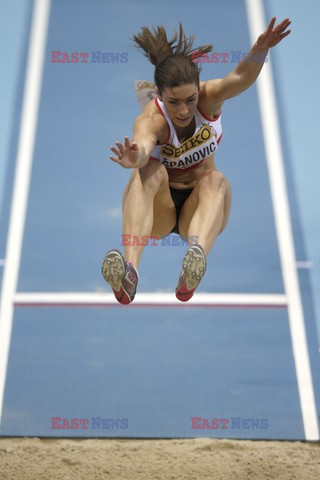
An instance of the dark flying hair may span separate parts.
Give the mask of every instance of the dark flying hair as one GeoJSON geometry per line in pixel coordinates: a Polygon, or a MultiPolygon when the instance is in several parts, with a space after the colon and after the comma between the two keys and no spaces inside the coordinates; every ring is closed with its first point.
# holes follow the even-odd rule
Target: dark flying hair
{"type": "Polygon", "coordinates": [[[143,52],[150,62],[155,65],[154,80],[156,85],[161,93],[166,86],[170,88],[186,84],[195,84],[199,87],[199,75],[200,71],[199,64],[192,61],[193,56],[196,52],[197,57],[209,52],[213,49],[213,45],[209,44],[192,49],[194,40],[194,36],[187,38],[182,26],[182,22],[179,22],[179,34],[175,33],[172,39],[168,40],[166,31],[163,26],[158,26],[151,31],[148,27],[143,26],[140,33],[133,35],[132,39],[143,52]]]}

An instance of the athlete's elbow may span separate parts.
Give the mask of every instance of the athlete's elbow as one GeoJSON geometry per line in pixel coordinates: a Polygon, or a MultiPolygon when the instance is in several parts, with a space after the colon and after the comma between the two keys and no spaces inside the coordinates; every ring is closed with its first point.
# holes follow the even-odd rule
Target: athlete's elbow
{"type": "Polygon", "coordinates": [[[132,168],[134,168],[138,169],[142,168],[147,165],[147,164],[149,160],[149,156],[148,156],[144,154],[140,154],[137,160],[137,161],[133,166],[132,164],[132,168]]]}

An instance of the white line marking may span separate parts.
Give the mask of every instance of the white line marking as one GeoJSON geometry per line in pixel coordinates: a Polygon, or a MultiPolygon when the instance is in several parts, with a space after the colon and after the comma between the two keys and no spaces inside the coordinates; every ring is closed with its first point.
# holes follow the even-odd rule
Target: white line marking
{"type": "MultiPolygon", "coordinates": [[[[272,307],[277,308],[282,307],[286,308],[287,304],[285,295],[279,294],[225,294],[197,293],[188,303],[183,303],[176,299],[174,293],[157,293],[150,292],[146,293],[138,293],[131,306],[153,306],[157,305],[170,306],[219,306],[258,307],[272,307]]],[[[14,302],[15,306],[52,306],[56,305],[63,306],[121,306],[115,299],[113,293],[77,292],[17,292],[14,298],[14,302]]]]}
{"type": "Polygon", "coordinates": [[[310,261],[297,261],[296,264],[296,268],[299,269],[309,269],[313,268],[313,263],[310,261]]]}
{"type": "Polygon", "coordinates": [[[4,269],[0,308],[0,424],[1,422],[8,360],[10,347],[13,313],[13,303],[17,285],[21,254],[29,187],[33,155],[42,78],[48,24],[50,9],[50,0],[35,0],[30,35],[26,76],[24,90],[19,142],[17,152],[16,169],[7,242],[6,261],[4,269]]]}
{"type": "MultiPolygon", "coordinates": [[[[272,74],[272,64],[269,56],[268,62],[264,67],[257,81],[257,87],[268,167],[273,205],[285,290],[288,301],[288,312],[294,358],[306,440],[319,440],[319,430],[307,343],[301,298],[296,266],[296,262],[285,175],[281,143],[272,74]]],[[[246,0],[249,25],[252,44],[258,37],[266,28],[262,0],[246,0]]]]}

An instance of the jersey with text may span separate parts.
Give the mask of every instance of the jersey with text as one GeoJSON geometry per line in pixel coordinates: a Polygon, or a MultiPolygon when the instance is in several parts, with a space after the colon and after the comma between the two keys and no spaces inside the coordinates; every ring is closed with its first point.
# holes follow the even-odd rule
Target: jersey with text
{"type": "Polygon", "coordinates": [[[166,111],[164,104],[159,98],[155,98],[156,105],[167,121],[169,132],[168,138],[165,144],[156,144],[150,156],[158,160],[169,170],[174,173],[182,173],[198,166],[216,151],[222,136],[221,113],[214,118],[210,118],[201,113],[197,107],[195,114],[195,130],[192,136],[181,143],[179,142],[174,125],[166,111]]]}

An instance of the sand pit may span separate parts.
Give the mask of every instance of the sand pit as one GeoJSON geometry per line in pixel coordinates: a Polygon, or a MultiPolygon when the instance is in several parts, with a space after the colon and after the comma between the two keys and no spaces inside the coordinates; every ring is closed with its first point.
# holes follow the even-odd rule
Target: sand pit
{"type": "Polygon", "coordinates": [[[50,439],[28,438],[0,438],[0,480],[98,480],[102,479],[113,480],[215,480],[246,479],[316,480],[320,479],[320,443],[231,440],[221,440],[201,438],[195,439],[150,440],[136,439],[50,439]]]}

